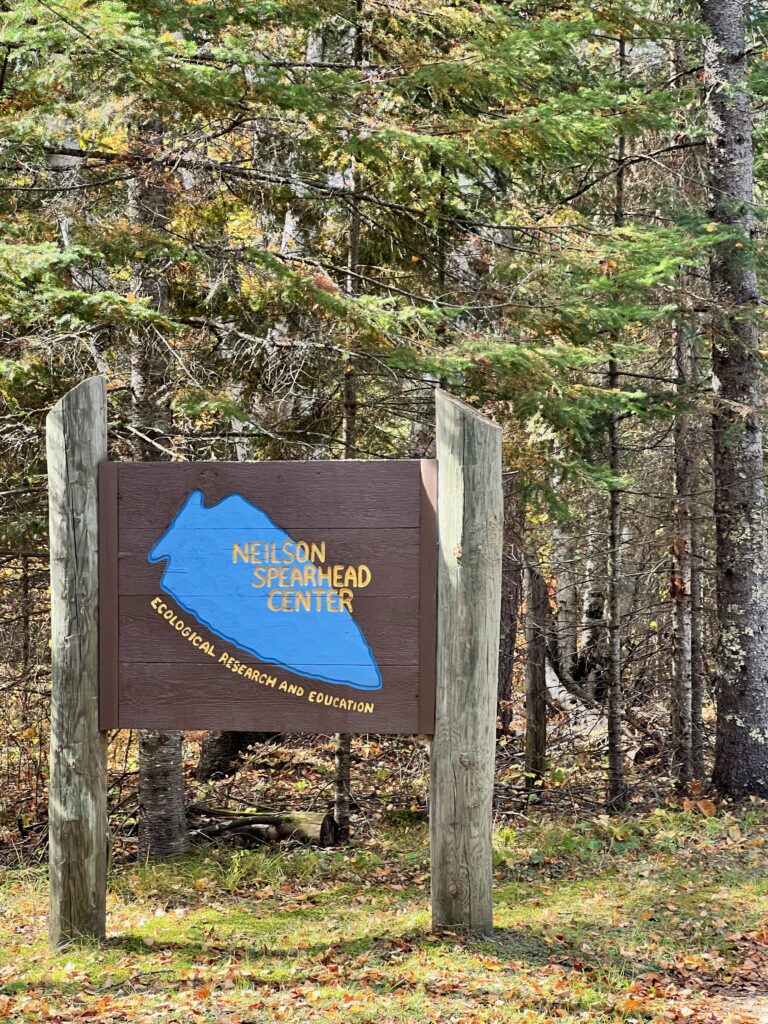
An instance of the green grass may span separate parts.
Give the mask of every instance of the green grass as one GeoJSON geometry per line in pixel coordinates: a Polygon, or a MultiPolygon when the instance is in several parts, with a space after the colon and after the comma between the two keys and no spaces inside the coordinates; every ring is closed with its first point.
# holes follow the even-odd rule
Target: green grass
{"type": "Polygon", "coordinates": [[[168,864],[118,868],[111,877],[107,942],[76,944],[54,955],[47,949],[45,876],[38,870],[7,871],[0,889],[0,1021],[151,1021],[164,1024],[288,1021],[421,1022],[630,1022],[727,1019],[711,1015],[721,992],[745,979],[745,965],[764,955],[762,928],[768,906],[768,884],[763,869],[768,820],[758,808],[747,812],[707,819],[697,813],[660,812],[619,822],[602,819],[576,824],[533,822],[497,833],[495,931],[491,939],[432,933],[429,920],[428,855],[424,826],[390,827],[373,845],[342,852],[301,849],[288,852],[207,850],[168,864]]]}

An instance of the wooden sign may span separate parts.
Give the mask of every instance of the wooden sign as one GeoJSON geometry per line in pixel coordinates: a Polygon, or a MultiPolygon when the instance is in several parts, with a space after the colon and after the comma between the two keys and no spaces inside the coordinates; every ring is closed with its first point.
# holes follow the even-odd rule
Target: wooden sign
{"type": "Polygon", "coordinates": [[[492,816],[503,523],[501,429],[440,389],[436,393],[436,447],[440,473],[435,462],[183,463],[107,463],[106,381],[93,376],[64,395],[47,417],[51,584],[51,743],[49,793],[50,939],[55,948],[86,936],[105,937],[107,849],[106,730],[121,727],[433,734],[430,764],[430,826],[433,927],[465,927],[487,934],[492,928],[492,816]]]}
{"type": "Polygon", "coordinates": [[[437,561],[436,462],[424,460],[239,463],[103,463],[99,468],[100,727],[429,734],[434,731],[437,561]]]}

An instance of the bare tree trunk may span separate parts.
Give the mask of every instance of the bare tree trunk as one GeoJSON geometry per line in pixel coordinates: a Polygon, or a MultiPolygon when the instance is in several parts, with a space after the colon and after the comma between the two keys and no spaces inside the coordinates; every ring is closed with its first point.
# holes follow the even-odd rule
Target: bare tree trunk
{"type": "MultiPolygon", "coordinates": [[[[611,489],[609,499],[608,592],[608,782],[607,805],[610,810],[618,810],[626,806],[627,798],[623,759],[623,688],[621,650],[621,597],[622,575],[621,524],[621,491],[614,485],[611,489]]],[[[609,428],[610,462],[612,476],[619,477],[621,472],[621,458],[618,427],[618,414],[612,411],[609,428]]],[[[615,359],[611,358],[609,372],[609,385],[613,391],[618,385],[618,369],[615,359]]]]}
{"type": "Polygon", "coordinates": [[[351,796],[351,734],[341,732],[336,734],[335,741],[334,774],[334,817],[337,827],[337,839],[340,844],[348,842],[350,836],[351,796]]]}
{"type": "MultiPolygon", "coordinates": [[[[334,817],[338,830],[338,839],[340,843],[348,842],[350,834],[351,794],[351,737],[350,733],[336,733],[334,788],[334,817]]],[[[356,369],[351,357],[345,369],[343,397],[344,459],[354,459],[356,454],[356,439],[358,406],[356,369]]],[[[358,200],[356,194],[359,187],[359,177],[353,169],[351,173],[352,198],[347,240],[347,262],[346,295],[353,296],[357,290],[361,220],[358,200]]],[[[352,34],[352,62],[357,66],[361,65],[363,55],[362,0],[354,0],[354,18],[352,34]]]]}
{"type": "MultiPolygon", "coordinates": [[[[621,490],[613,483],[609,497],[608,595],[608,780],[607,806],[611,810],[619,810],[627,804],[627,792],[624,774],[623,735],[623,687],[621,654],[622,570],[621,490]]],[[[614,223],[618,228],[624,225],[624,191],[626,140],[621,134],[618,145],[614,223]]],[[[612,410],[609,423],[609,442],[611,475],[615,479],[621,476],[621,455],[619,431],[619,412],[612,410]]],[[[612,353],[609,363],[609,387],[614,395],[619,389],[618,362],[612,353]]],[[[626,44],[622,38],[619,43],[619,55],[620,73],[623,78],[626,59],[626,44]]]]}
{"type": "Polygon", "coordinates": [[[235,731],[224,731],[209,733],[202,742],[200,757],[194,774],[198,782],[206,782],[230,776],[236,771],[240,755],[253,745],[268,742],[281,734],[272,732],[235,731]]]}
{"type": "MultiPolygon", "coordinates": [[[[693,444],[693,414],[689,408],[682,408],[677,413],[674,429],[675,490],[674,533],[670,547],[672,557],[670,593],[673,604],[673,680],[671,710],[671,749],[672,773],[678,785],[683,787],[689,783],[693,775],[692,754],[692,598],[691,577],[692,555],[692,500],[695,452],[693,444]]],[[[678,393],[684,402],[688,402],[692,379],[692,341],[686,324],[679,320],[675,326],[678,393]]]]}
{"type": "MultiPolygon", "coordinates": [[[[133,456],[138,459],[157,459],[169,445],[172,423],[169,382],[172,356],[167,341],[154,326],[149,325],[133,330],[130,340],[131,390],[132,398],[131,415],[133,427],[141,433],[132,434],[133,456]]],[[[132,222],[153,232],[164,232],[168,223],[165,192],[162,183],[151,179],[137,178],[130,183],[129,214],[132,222]]],[[[131,286],[132,293],[137,297],[149,299],[150,304],[158,313],[167,313],[169,304],[168,284],[164,264],[142,260],[135,266],[131,286]]],[[[150,134],[150,138],[160,145],[160,136],[150,134]]]]}
{"type": "Polygon", "coordinates": [[[139,856],[144,859],[164,859],[184,853],[188,842],[184,797],[182,751],[179,732],[141,731],[139,781],[139,856]]]}
{"type": "Polygon", "coordinates": [[[602,702],[607,691],[605,680],[607,626],[605,581],[607,576],[603,512],[594,512],[587,531],[587,552],[586,569],[583,592],[582,624],[578,679],[588,696],[602,702]]]}
{"type": "Polygon", "coordinates": [[[526,611],[525,629],[526,649],[526,722],[525,745],[525,785],[528,790],[537,787],[544,775],[547,739],[547,695],[546,672],[547,640],[550,627],[551,614],[546,583],[535,567],[526,559],[524,574],[526,611]]]}
{"type": "Polygon", "coordinates": [[[576,563],[575,540],[572,525],[567,522],[556,522],[553,531],[553,546],[551,564],[556,579],[557,633],[558,660],[562,670],[572,676],[577,658],[577,641],[579,630],[580,609],[575,567],[576,563]]]}
{"type": "Polygon", "coordinates": [[[504,520],[503,531],[501,613],[498,687],[498,716],[502,733],[508,733],[512,716],[512,678],[515,661],[519,613],[522,594],[522,518],[515,492],[515,473],[506,473],[503,478],[504,520]]]}
{"type": "Polygon", "coordinates": [[[717,734],[713,782],[721,792],[737,798],[749,794],[768,795],[768,624],[766,620],[766,535],[762,409],[764,398],[758,327],[755,318],[760,299],[754,263],[753,167],[754,163],[744,0],[700,0],[703,19],[711,34],[705,48],[705,78],[709,121],[708,176],[712,219],[728,229],[728,239],[716,244],[711,254],[710,277],[714,309],[713,374],[715,385],[715,405],[713,418],[718,624],[717,734]]]}
{"type": "MultiPolygon", "coordinates": [[[[703,780],[705,776],[703,709],[706,684],[703,660],[703,608],[700,529],[697,514],[694,510],[691,521],[691,747],[692,775],[694,779],[703,780]]],[[[695,479],[698,486],[699,479],[698,472],[695,479]]]]}
{"type": "MultiPolygon", "coordinates": [[[[153,730],[140,732],[139,751],[139,855],[143,858],[162,858],[182,853],[188,841],[184,804],[184,788],[181,732],[162,732],[153,730]]],[[[157,459],[169,446],[172,424],[169,390],[171,363],[171,355],[167,341],[153,326],[149,325],[133,331],[130,348],[132,404],[133,447],[136,459],[157,459]]],[[[129,214],[134,223],[152,232],[164,232],[168,222],[165,190],[161,180],[139,177],[132,182],[129,214]]],[[[169,296],[165,268],[161,263],[142,260],[135,268],[132,290],[137,297],[148,298],[152,307],[160,313],[168,312],[169,296]]],[[[159,148],[161,135],[148,126],[145,138],[159,148]]]]}

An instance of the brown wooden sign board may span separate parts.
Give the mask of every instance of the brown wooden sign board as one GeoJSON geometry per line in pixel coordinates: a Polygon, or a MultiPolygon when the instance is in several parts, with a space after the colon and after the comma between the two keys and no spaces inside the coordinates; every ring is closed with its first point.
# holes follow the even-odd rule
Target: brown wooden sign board
{"type": "Polygon", "coordinates": [[[99,468],[99,569],[100,727],[410,734],[434,732],[437,547],[436,501],[437,467],[433,460],[238,463],[103,463],[99,468]]]}

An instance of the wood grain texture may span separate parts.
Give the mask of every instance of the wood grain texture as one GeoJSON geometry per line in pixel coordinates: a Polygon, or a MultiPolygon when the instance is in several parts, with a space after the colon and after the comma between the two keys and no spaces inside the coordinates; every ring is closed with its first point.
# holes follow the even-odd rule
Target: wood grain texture
{"type": "Polygon", "coordinates": [[[431,756],[430,823],[432,874],[433,927],[455,926],[483,933],[493,930],[491,838],[500,608],[503,507],[501,472],[501,429],[442,391],[436,391],[439,556],[438,565],[437,672],[435,727],[431,756]]]}
{"type": "Polygon", "coordinates": [[[436,599],[438,546],[437,527],[437,507],[438,469],[436,460],[422,460],[422,495],[420,540],[419,623],[419,663],[420,667],[419,686],[419,734],[432,735],[434,731],[435,713],[437,614],[437,603],[436,599]]]}
{"type": "Polygon", "coordinates": [[[288,533],[303,529],[336,528],[418,528],[420,519],[420,460],[351,461],[335,460],[330,462],[200,463],[123,463],[119,470],[120,527],[147,528],[163,533],[190,491],[203,490],[208,508],[234,492],[261,508],[288,533]]]}
{"type": "MultiPolygon", "coordinates": [[[[121,663],[145,660],[182,664],[200,661],[200,653],[151,607],[151,596],[122,596],[120,603],[119,626],[119,654],[121,663]]],[[[385,598],[367,597],[359,594],[354,597],[354,618],[363,631],[378,662],[405,665],[418,664],[418,598],[385,598]]],[[[158,590],[163,600],[184,622],[202,635],[212,638],[218,652],[225,647],[247,658],[248,652],[238,648],[234,642],[228,641],[205,629],[193,615],[184,611],[178,604],[158,590]]],[[[302,656],[303,661],[311,663],[311,656],[302,656]]]]}
{"type": "Polygon", "coordinates": [[[399,733],[412,731],[418,714],[418,666],[382,666],[385,684],[381,691],[364,692],[311,680],[243,656],[242,662],[277,680],[273,687],[236,674],[207,659],[185,666],[183,673],[168,663],[151,664],[133,663],[121,666],[121,728],[200,729],[256,731],[266,722],[270,731],[332,733],[340,730],[355,733],[399,733]],[[337,697],[361,706],[360,710],[341,708],[309,699],[312,693],[333,700],[337,697]],[[284,680],[304,692],[291,694],[277,689],[284,680]]]}
{"type": "Polygon", "coordinates": [[[119,702],[118,633],[119,590],[118,585],[118,538],[117,493],[118,467],[116,463],[103,462],[98,466],[99,524],[98,567],[99,583],[99,726],[101,730],[118,729],[119,702]]]}
{"type": "MultiPolygon", "coordinates": [[[[435,503],[436,463],[428,460],[343,462],[335,461],[307,463],[117,463],[117,556],[102,568],[108,608],[114,610],[116,647],[103,643],[105,721],[111,721],[111,707],[117,702],[119,728],[239,730],[309,732],[431,733],[434,721],[434,684],[437,535],[435,503]],[[313,666],[311,649],[287,660],[296,673],[260,660],[205,626],[164,591],[161,582],[167,563],[149,563],[148,555],[192,490],[203,490],[207,508],[236,492],[263,510],[296,541],[326,544],[324,565],[368,565],[371,582],[354,592],[352,613],[374,655],[382,677],[381,690],[368,691],[317,680],[312,672],[328,676],[328,666],[313,666]],[[254,668],[305,691],[303,699],[237,675],[217,659],[226,651],[239,665],[254,668]],[[375,706],[372,712],[308,701],[310,691],[375,706]],[[151,606],[157,597],[174,618],[171,622],[151,606]],[[200,647],[209,643],[215,658],[200,647]]],[[[206,551],[191,549],[180,572],[194,584],[185,593],[207,597],[231,593],[226,575],[206,572],[206,551]]],[[[102,529],[110,551],[115,523],[103,520],[102,529]]],[[[112,467],[103,468],[105,494],[113,494],[107,483],[112,467]]]]}
{"type": "Polygon", "coordinates": [[[106,458],[106,390],[104,378],[92,377],[66,394],[48,415],[46,425],[48,462],[52,633],[52,701],[49,796],[50,940],[55,947],[79,936],[105,936],[105,898],[108,839],[106,800],[106,736],[99,731],[98,654],[98,463],[106,458]]]}

